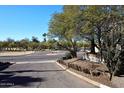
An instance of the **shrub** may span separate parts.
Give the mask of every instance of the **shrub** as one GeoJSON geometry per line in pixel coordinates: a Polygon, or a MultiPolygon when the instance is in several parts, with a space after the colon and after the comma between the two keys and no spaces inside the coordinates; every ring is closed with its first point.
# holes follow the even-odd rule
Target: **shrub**
{"type": "Polygon", "coordinates": [[[83,71],[83,72],[87,74],[90,74],[90,70],[87,68],[85,68],[81,70],[83,71]]]}
{"type": "Polygon", "coordinates": [[[65,55],[64,57],[63,55],[63,60],[70,59],[72,58],[72,56],[70,52],[66,52],[65,55]]]}
{"type": "Polygon", "coordinates": [[[101,74],[101,72],[97,70],[93,70],[95,71],[92,71],[92,76],[100,76],[101,74]]]}

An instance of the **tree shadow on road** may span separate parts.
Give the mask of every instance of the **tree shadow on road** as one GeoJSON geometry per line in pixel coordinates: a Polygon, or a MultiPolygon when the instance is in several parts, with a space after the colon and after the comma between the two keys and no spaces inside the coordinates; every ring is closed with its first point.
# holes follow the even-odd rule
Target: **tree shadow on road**
{"type": "Polygon", "coordinates": [[[19,70],[17,71],[0,71],[0,87],[11,87],[19,85],[20,86],[25,87],[27,87],[25,86],[30,87],[30,84],[34,82],[41,82],[46,81],[46,80],[45,76],[43,79],[43,77],[39,78],[35,78],[30,76],[16,76],[16,73],[33,72],[57,72],[66,71],[64,70],[19,70]]]}
{"type": "Polygon", "coordinates": [[[67,70],[19,70],[17,71],[1,71],[0,73],[7,73],[5,74],[10,73],[18,73],[31,72],[62,72],[67,70]]]}
{"type": "Polygon", "coordinates": [[[12,63],[6,62],[0,62],[0,71],[1,71],[7,68],[12,65],[12,63]]]}
{"type": "Polygon", "coordinates": [[[4,88],[9,87],[11,87],[18,86],[18,85],[22,87],[27,87],[25,86],[30,87],[30,84],[34,82],[42,82],[47,80],[44,78],[36,78],[28,76],[15,76],[12,74],[9,75],[0,75],[0,87],[2,88],[6,87],[4,88]]]}

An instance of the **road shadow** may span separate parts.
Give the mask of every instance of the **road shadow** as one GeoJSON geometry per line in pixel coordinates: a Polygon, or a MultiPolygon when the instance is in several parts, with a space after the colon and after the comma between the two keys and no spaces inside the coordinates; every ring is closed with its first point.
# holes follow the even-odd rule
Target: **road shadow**
{"type": "Polygon", "coordinates": [[[5,74],[14,73],[18,73],[31,72],[62,72],[67,70],[18,70],[16,71],[0,71],[0,73],[7,73],[5,74]]]}
{"type": "Polygon", "coordinates": [[[16,86],[18,85],[24,87],[28,86],[29,87],[31,83],[36,82],[42,82],[47,80],[44,78],[36,78],[28,76],[15,76],[11,74],[12,75],[0,75],[0,88],[4,88],[16,86]]]}
{"type": "Polygon", "coordinates": [[[29,87],[31,83],[36,82],[43,82],[47,80],[45,77],[43,78],[44,77],[36,78],[29,76],[16,76],[17,73],[32,72],[57,72],[66,71],[64,70],[19,70],[17,71],[0,71],[0,88],[13,87],[18,85],[23,87],[27,87],[25,86],[29,87]]]}
{"type": "Polygon", "coordinates": [[[116,77],[124,77],[124,74],[121,74],[116,77]]]}
{"type": "Polygon", "coordinates": [[[1,71],[7,68],[12,65],[12,63],[6,62],[0,62],[0,71],[1,71]]]}

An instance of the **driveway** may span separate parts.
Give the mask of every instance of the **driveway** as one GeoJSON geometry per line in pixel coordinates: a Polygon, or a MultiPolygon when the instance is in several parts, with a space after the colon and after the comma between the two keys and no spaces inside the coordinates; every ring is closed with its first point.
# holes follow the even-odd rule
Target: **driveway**
{"type": "Polygon", "coordinates": [[[95,86],[84,81],[74,76],[67,72],[63,69],[57,66],[56,63],[52,62],[53,63],[30,63],[16,64],[12,65],[8,68],[7,69],[0,72],[0,87],[7,87],[27,88],[25,87],[30,88],[91,88],[95,87],[95,86]]]}
{"type": "Polygon", "coordinates": [[[63,69],[61,68],[55,63],[57,59],[58,58],[65,54],[65,51],[62,51],[58,52],[38,52],[28,55],[9,57],[0,57],[0,61],[7,62],[14,62],[17,64],[14,64],[5,69],[1,71],[0,72],[0,87],[11,87],[26,88],[24,87],[30,88],[28,87],[35,88],[71,88],[90,88],[95,87],[95,86],[84,81],[80,79],[75,76],[74,76],[67,72],[63,69]]]}

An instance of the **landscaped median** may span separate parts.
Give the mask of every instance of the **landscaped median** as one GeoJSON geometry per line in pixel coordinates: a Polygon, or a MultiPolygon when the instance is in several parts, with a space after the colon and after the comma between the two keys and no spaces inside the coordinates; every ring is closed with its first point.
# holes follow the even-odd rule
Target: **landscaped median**
{"type": "Polygon", "coordinates": [[[102,64],[92,62],[88,62],[85,60],[83,61],[79,59],[75,58],[71,59],[65,60],[58,60],[56,63],[64,69],[70,73],[86,81],[98,87],[103,87],[110,88],[108,87],[113,87],[115,86],[111,84],[113,83],[109,80],[108,71],[107,73],[107,68],[102,64]]]}
{"type": "Polygon", "coordinates": [[[34,51],[22,51],[16,52],[18,51],[14,52],[16,51],[9,51],[11,52],[8,51],[6,52],[0,52],[0,56],[17,56],[26,55],[34,53],[34,51]]]}

